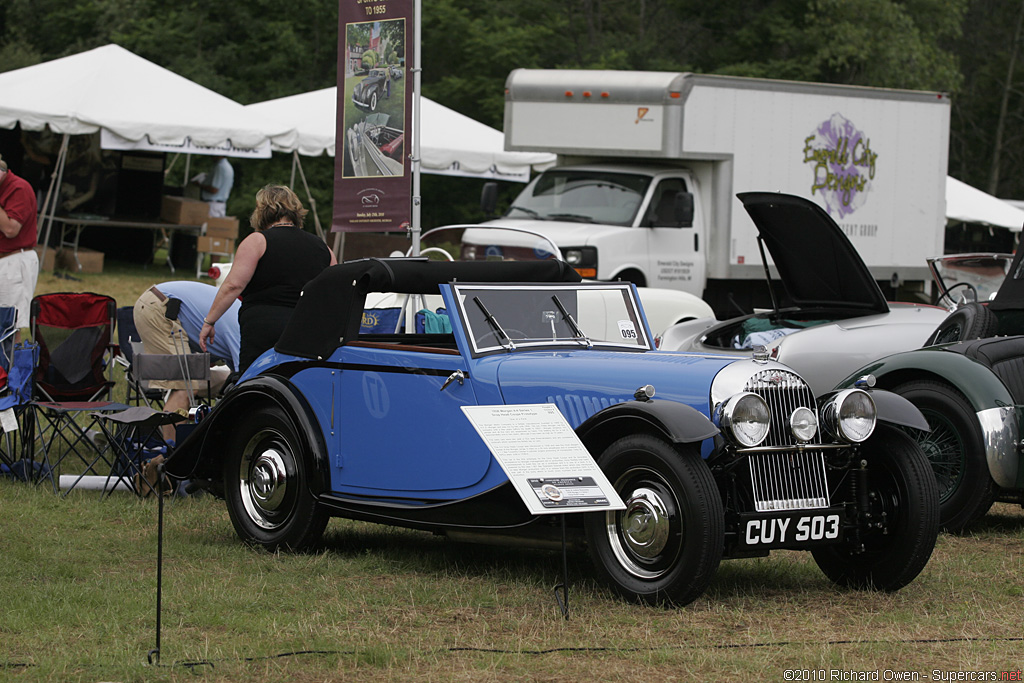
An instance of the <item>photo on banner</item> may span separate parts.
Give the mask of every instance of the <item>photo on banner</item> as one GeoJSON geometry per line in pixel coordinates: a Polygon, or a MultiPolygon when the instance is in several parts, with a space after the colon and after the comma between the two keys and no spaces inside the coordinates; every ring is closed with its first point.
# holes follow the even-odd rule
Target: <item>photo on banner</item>
{"type": "Polygon", "coordinates": [[[412,172],[409,157],[412,120],[411,54],[412,0],[370,1],[342,0],[339,5],[338,94],[334,205],[332,231],[368,231],[379,232],[401,230],[411,219],[411,196],[412,172]]]}

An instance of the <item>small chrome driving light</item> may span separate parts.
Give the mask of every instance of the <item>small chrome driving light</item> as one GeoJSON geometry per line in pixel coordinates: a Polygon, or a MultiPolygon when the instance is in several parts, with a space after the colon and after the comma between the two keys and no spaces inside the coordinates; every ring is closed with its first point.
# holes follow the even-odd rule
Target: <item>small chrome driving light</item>
{"type": "Polygon", "coordinates": [[[577,249],[568,249],[563,254],[565,262],[573,266],[576,266],[582,264],[583,260],[582,250],[577,249]]]}
{"type": "Polygon", "coordinates": [[[801,406],[794,410],[790,417],[790,428],[793,435],[799,442],[810,442],[817,433],[818,421],[814,411],[806,407],[801,406]]]}
{"type": "Polygon", "coordinates": [[[821,411],[821,419],[822,429],[833,438],[850,443],[861,443],[872,435],[876,422],[876,408],[873,400],[867,392],[855,388],[840,391],[824,402],[821,411]]]}
{"type": "Polygon", "coordinates": [[[741,392],[730,397],[716,407],[714,423],[730,441],[741,447],[754,447],[763,442],[769,432],[770,413],[767,403],[759,395],[749,392],[741,392]]]}
{"type": "Polygon", "coordinates": [[[656,392],[654,385],[647,384],[638,388],[634,393],[635,400],[643,402],[651,400],[654,396],[656,392]]]}

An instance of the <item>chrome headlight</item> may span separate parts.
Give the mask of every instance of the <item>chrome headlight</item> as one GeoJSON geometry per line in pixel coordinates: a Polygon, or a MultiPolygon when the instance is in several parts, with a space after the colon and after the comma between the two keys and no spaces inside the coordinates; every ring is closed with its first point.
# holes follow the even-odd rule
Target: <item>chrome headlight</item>
{"type": "Polygon", "coordinates": [[[794,410],[790,417],[790,428],[791,432],[796,439],[801,442],[810,442],[814,437],[817,432],[818,421],[814,411],[806,407],[801,406],[794,410]]]}
{"type": "Polygon", "coordinates": [[[767,403],[759,395],[749,392],[741,392],[730,397],[721,403],[715,410],[714,423],[731,442],[742,447],[754,447],[763,442],[769,432],[770,413],[767,403]]]}
{"type": "Polygon", "coordinates": [[[573,266],[580,265],[583,260],[583,255],[581,250],[577,249],[568,249],[563,254],[565,262],[573,266]]]}
{"type": "Polygon", "coordinates": [[[874,402],[868,393],[860,389],[847,389],[838,392],[826,401],[821,409],[821,421],[823,430],[833,438],[850,443],[860,443],[871,437],[876,423],[876,410],[874,402]]]}

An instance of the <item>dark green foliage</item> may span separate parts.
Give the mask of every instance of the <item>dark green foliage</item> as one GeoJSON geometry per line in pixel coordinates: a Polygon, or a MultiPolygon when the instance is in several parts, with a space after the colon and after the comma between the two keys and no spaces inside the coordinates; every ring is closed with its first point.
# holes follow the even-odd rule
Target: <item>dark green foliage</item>
{"type": "MultiPolygon", "coordinates": [[[[954,104],[950,145],[950,173],[1001,196],[1024,196],[1024,176],[1015,172],[1021,161],[1022,61],[1013,48],[1021,43],[1020,21],[1024,0],[720,0],[711,4],[703,0],[571,0],[555,3],[538,0],[431,0],[423,3],[422,79],[425,96],[492,126],[503,127],[504,82],[512,68],[596,68],[687,71],[942,91],[952,94],[954,104]]],[[[284,6],[264,0],[165,3],[159,0],[3,0],[0,4],[0,72],[115,42],[146,58],[245,104],[334,85],[337,67],[338,0],[295,0],[284,6]]],[[[478,218],[479,182],[439,179],[424,183],[424,226],[478,218]],[[430,195],[436,184],[444,186],[443,202],[430,195]]],[[[233,196],[229,210],[244,217],[255,189],[268,182],[287,182],[291,160],[245,163],[243,186],[233,196]]],[[[303,161],[324,224],[330,221],[332,163],[328,159],[303,161]]]]}

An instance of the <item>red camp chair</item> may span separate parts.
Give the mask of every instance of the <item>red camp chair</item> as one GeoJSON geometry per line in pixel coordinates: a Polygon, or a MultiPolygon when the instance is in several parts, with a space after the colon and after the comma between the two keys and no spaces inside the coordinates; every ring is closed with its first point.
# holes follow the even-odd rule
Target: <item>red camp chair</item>
{"type": "MultiPolygon", "coordinates": [[[[39,348],[39,358],[35,373],[35,399],[32,403],[35,420],[29,432],[36,441],[44,472],[57,473],[61,463],[71,456],[77,457],[85,466],[85,472],[107,475],[112,464],[106,444],[97,444],[93,436],[99,432],[96,414],[126,409],[126,405],[105,400],[115,383],[109,379],[115,347],[111,342],[116,314],[116,301],[109,296],[91,293],[56,293],[36,296],[31,303],[30,331],[39,348]],[[60,449],[52,463],[49,458],[56,445],[60,449]],[[97,471],[101,461],[108,471],[97,471]],[[85,418],[76,421],[77,415],[85,418]]],[[[57,491],[56,481],[51,474],[50,478],[57,491]]]]}

